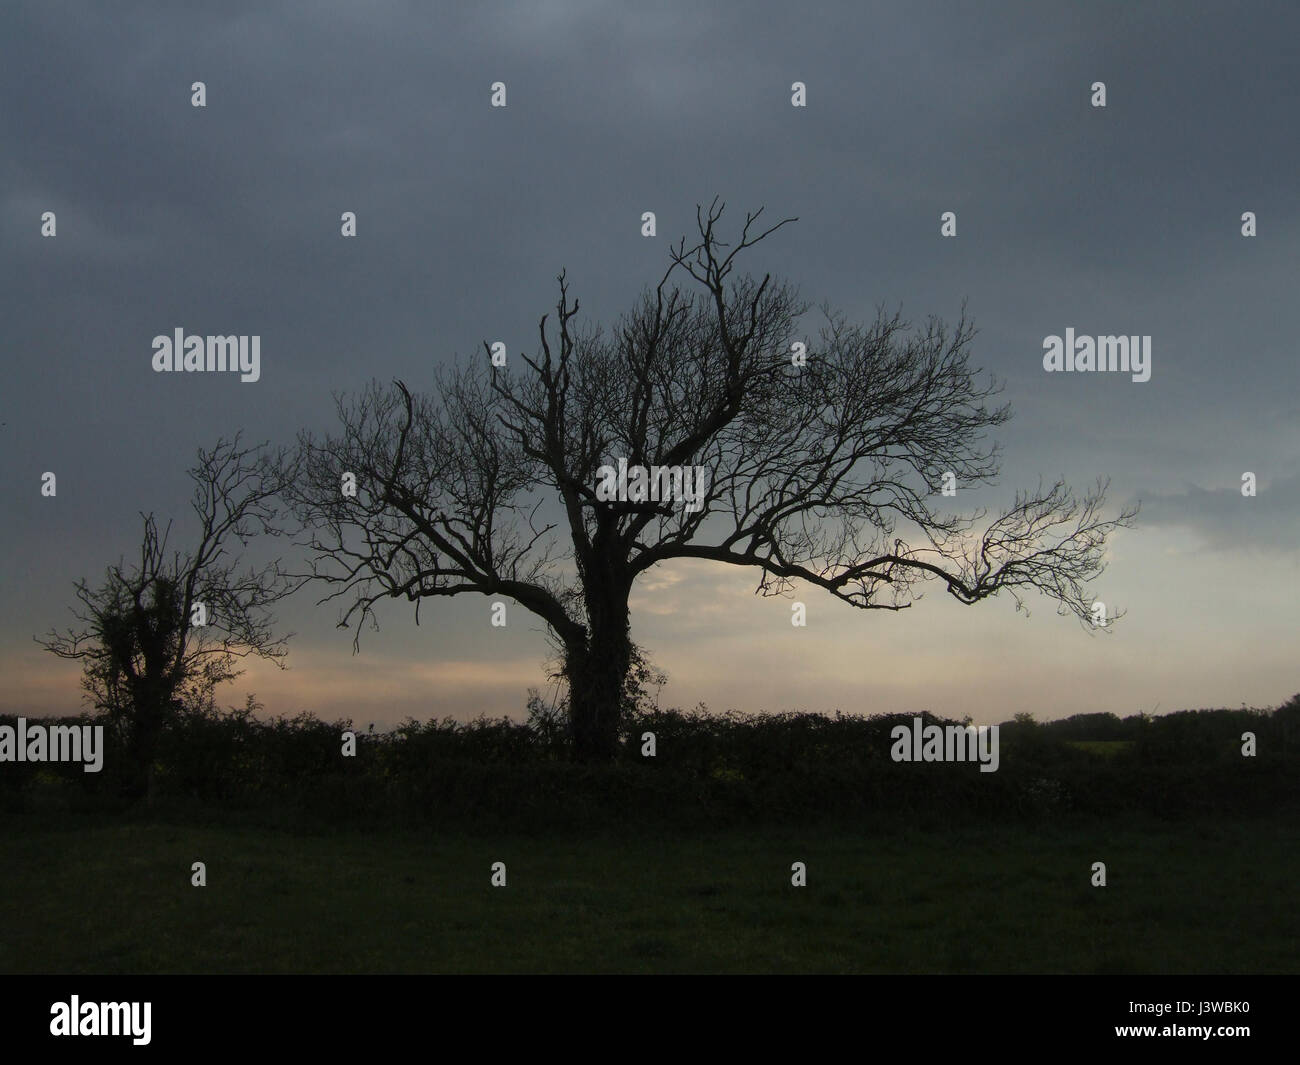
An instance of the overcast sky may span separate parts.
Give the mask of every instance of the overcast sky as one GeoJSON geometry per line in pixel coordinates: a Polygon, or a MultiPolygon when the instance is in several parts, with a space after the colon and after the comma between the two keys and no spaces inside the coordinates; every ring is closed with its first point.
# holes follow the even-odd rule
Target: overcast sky
{"type": "MultiPolygon", "coordinates": [[[[656,568],[633,591],[633,636],[671,677],[664,702],[720,710],[923,711],[993,723],[1025,710],[1044,720],[1073,713],[1278,704],[1299,689],[1300,384],[1293,317],[1300,271],[1299,143],[1300,13],[1293,4],[898,4],[516,3],[83,4],[11,0],[0,11],[0,328],[6,368],[1,396],[0,712],[36,714],[79,709],[78,668],[39,650],[31,636],[68,623],[74,582],[139,549],[140,510],[185,519],[194,450],[236,430],[277,443],[334,427],[332,394],[399,377],[418,389],[438,364],[480,353],[485,338],[531,352],[562,268],[587,317],[609,322],[666,268],[669,243],[693,229],[696,204],[722,196],[732,221],[754,207],[798,219],[752,251],[748,269],[787,276],[807,297],[869,320],[878,304],[954,320],[964,301],[979,331],[972,360],[1003,378],[1016,417],[998,432],[1006,457],[996,499],[1064,474],[1076,488],[1111,477],[1110,511],[1141,498],[1139,526],[1115,536],[1097,598],[1128,612],[1110,636],[1092,636],[1039,599],[1027,618],[1002,598],[963,608],[936,586],[909,612],[861,612],[807,588],[808,627],[792,628],[788,600],[755,597],[753,573],[695,562],[656,568]],[[175,330],[261,336],[261,378],[153,372],[151,339],[175,330]],[[1152,375],[1045,373],[1043,339],[1065,332],[1152,336],[1152,375]],[[357,238],[340,236],[341,212],[357,213],[357,238]],[[807,83],[807,107],[791,107],[792,82],[807,83]],[[940,236],[942,212],[956,212],[957,237],[940,236]],[[42,472],[57,473],[57,497],[41,497],[42,472]],[[658,237],[641,236],[642,212],[656,212],[658,237]],[[489,106],[494,81],[506,83],[507,107],[489,106]],[[1242,497],[1242,472],[1257,475],[1258,496],[1242,497]],[[190,105],[193,82],[206,83],[206,108],[190,105]],[[56,213],[57,237],[40,235],[45,211],[56,213]],[[1241,235],[1245,211],[1256,213],[1258,236],[1241,235]],[[1096,81],[1106,83],[1106,107],[1091,106],[1096,81]]],[[[301,593],[279,612],[294,633],[286,672],[256,667],[222,692],[228,705],[254,690],[269,711],[390,724],[408,716],[522,713],[528,687],[544,684],[545,637],[526,613],[493,630],[481,596],[428,603],[417,629],[410,604],[386,604],[355,657],[334,607],[301,593]]]]}

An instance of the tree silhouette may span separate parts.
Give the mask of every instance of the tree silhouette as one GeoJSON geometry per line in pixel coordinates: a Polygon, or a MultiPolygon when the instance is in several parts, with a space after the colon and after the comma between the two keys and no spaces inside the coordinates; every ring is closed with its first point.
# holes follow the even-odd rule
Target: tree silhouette
{"type": "Polygon", "coordinates": [[[198,450],[198,464],[189,471],[195,485],[192,506],[199,520],[198,541],[191,552],[167,551],[171,523],[160,532],[154,514],[142,514],[144,525],[139,562],[128,568],[124,560],[108,568],[104,584],[92,590],[84,579],[74,583],[81,606],[72,610],[79,623],[61,633],[53,630],[37,642],[59,657],[84,661],[83,688],[89,701],[121,736],[127,764],[121,776],[123,793],[133,798],[149,794],[155,753],[162,731],[183,706],[205,706],[217,686],[240,675],[235,660],[254,654],[282,665],[289,636],[274,637],[268,608],[295,586],[276,561],[241,573],[233,541],[244,547],[256,533],[279,534],[274,499],[284,488],[278,476],[292,469],[284,454],[271,455],[260,448],[240,448],[238,433],[232,441],[219,440],[211,451],[198,450]]]}
{"type": "Polygon", "coordinates": [[[739,255],[793,219],[754,233],[761,211],[749,214],[733,248],[715,232],[724,205],[697,209],[698,242],[673,246],[666,274],[609,331],[577,324],[564,273],[553,326],[541,317],[539,351],[518,370],[463,364],[435,371],[432,395],[414,395],[400,380],[390,389],[373,382],[351,403],[335,397],[342,432],[319,440],[301,433],[294,501],[310,537],[311,576],[338,586],[321,601],[352,596],[339,626],[361,625],[386,596],[421,600],[470,592],[513,599],[545,622],[562,660],[574,749],[583,759],[607,758],[617,746],[623,687],[632,663],[628,601],[634,581],[653,566],[688,557],[756,569],[760,594],[783,594],[800,580],[862,609],[905,610],[927,581],[939,581],[964,605],[1006,592],[1022,607],[1022,593],[1034,588],[1086,623],[1092,621],[1087,583],[1101,572],[1108,533],[1132,522],[1136,509],[1103,520],[1104,480],[1078,499],[1063,482],[1022,494],[977,534],[984,512],[964,517],[937,511],[933,500],[947,472],[964,488],[991,482],[999,470],[999,448],[983,443],[985,430],[1005,423],[1011,410],[987,405],[1001,387],[967,362],[973,331],[964,318],[951,330],[934,318],[916,332],[895,313],[863,329],[828,309],[802,366],[790,352],[807,306],[785,282],[732,275],[739,255]],[[621,500],[597,491],[602,468],[624,457],[630,466],[703,467],[709,480],[699,509],[630,492],[621,500]],[[354,496],[340,491],[345,473],[356,477],[354,496]]]}

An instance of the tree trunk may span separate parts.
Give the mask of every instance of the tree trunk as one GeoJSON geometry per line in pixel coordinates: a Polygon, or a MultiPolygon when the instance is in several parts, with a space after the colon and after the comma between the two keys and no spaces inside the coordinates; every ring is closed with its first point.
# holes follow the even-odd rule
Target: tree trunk
{"type": "Polygon", "coordinates": [[[631,661],[631,644],[629,636],[627,593],[616,591],[588,597],[589,632],[585,644],[573,644],[566,650],[565,675],[568,683],[570,723],[575,755],[580,761],[611,761],[617,752],[624,688],[631,661]]]}
{"type": "Polygon", "coordinates": [[[126,798],[134,800],[148,799],[152,788],[153,766],[162,732],[172,710],[171,701],[151,691],[142,692],[137,704],[132,707],[132,713],[127,725],[124,755],[125,764],[121,780],[121,794],[126,798]]]}

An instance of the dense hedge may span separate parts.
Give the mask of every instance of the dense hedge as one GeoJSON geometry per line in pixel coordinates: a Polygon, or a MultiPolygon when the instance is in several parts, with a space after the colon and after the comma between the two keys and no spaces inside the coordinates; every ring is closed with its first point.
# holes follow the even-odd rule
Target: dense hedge
{"type": "MultiPolygon", "coordinates": [[[[618,762],[605,766],[574,765],[554,722],[501,720],[408,722],[390,733],[357,733],[356,757],[343,758],[341,736],[352,722],[325,723],[309,715],[265,720],[246,710],[188,712],[166,732],[155,767],[152,807],[162,810],[241,811],[303,823],[451,825],[529,829],[543,827],[694,826],[823,819],[870,825],[887,818],[936,822],[964,818],[1055,818],[1071,813],[1178,817],[1213,812],[1261,814],[1300,807],[1300,703],[1300,696],[1277,710],[1207,710],[1125,718],[1095,713],[1039,725],[1023,714],[1001,726],[999,771],[981,774],[974,763],[895,763],[890,756],[892,727],[911,722],[913,714],[874,717],[662,711],[639,712],[628,720],[618,762]],[[1242,733],[1257,735],[1257,756],[1242,757],[1242,733]],[[655,733],[656,757],[641,756],[641,735],[655,733]]],[[[78,764],[0,763],[0,807],[9,814],[38,808],[118,809],[115,737],[107,730],[104,769],[91,775],[78,764]]],[[[927,723],[957,724],[921,714],[927,723]]],[[[93,723],[85,716],[58,723],[93,723]]]]}

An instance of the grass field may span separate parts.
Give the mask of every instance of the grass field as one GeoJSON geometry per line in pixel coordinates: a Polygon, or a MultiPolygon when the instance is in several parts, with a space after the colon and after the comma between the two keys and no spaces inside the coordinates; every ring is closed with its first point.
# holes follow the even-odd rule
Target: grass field
{"type": "Polygon", "coordinates": [[[1300,825],[1282,822],[1051,828],[999,827],[981,831],[733,831],[685,837],[509,838],[345,832],[313,836],[264,828],[106,822],[64,815],[6,824],[0,839],[0,971],[23,973],[494,972],[1294,972],[1300,969],[1300,915],[1295,904],[1300,865],[1300,825]],[[1108,887],[1090,887],[1092,862],[1107,863],[1108,887]],[[791,887],[791,862],[807,863],[807,888],[791,887]],[[507,863],[507,887],[490,887],[490,865],[507,863]],[[206,862],[207,887],[191,887],[191,862],[206,862]]]}

